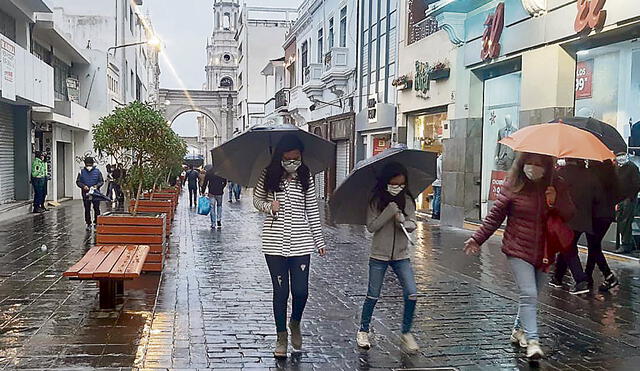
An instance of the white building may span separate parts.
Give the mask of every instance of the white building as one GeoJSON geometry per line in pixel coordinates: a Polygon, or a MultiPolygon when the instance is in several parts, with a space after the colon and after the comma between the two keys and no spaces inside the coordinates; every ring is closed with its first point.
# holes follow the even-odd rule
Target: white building
{"type": "Polygon", "coordinates": [[[238,21],[238,29],[236,35],[236,39],[238,47],[238,70],[236,82],[238,91],[237,116],[236,128],[244,130],[252,126],[263,122],[265,115],[265,103],[274,96],[269,93],[262,71],[268,62],[282,57],[282,43],[285,38],[285,34],[297,17],[297,10],[292,8],[274,8],[252,7],[243,6],[238,21]]]}

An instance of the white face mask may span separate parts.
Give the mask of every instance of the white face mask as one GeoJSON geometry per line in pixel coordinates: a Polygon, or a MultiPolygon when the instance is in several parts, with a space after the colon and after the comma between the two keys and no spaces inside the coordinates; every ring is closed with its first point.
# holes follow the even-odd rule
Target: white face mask
{"type": "Polygon", "coordinates": [[[405,185],[396,185],[388,184],[387,188],[387,192],[393,196],[395,197],[403,191],[405,187],[405,185]]]}
{"type": "Polygon", "coordinates": [[[523,170],[526,176],[532,181],[537,181],[541,179],[545,174],[545,168],[537,165],[531,165],[528,164],[524,165],[523,170]]]}
{"type": "Polygon", "coordinates": [[[281,165],[289,174],[291,174],[295,173],[302,164],[302,160],[282,160],[281,165]]]}
{"type": "Polygon", "coordinates": [[[93,167],[94,166],[85,166],[86,170],[88,171],[92,171],[93,167]]]}

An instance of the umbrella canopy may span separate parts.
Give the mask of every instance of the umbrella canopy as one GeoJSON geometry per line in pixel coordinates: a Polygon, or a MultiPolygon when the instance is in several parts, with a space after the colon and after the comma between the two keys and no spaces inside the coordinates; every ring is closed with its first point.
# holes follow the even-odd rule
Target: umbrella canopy
{"type": "Polygon", "coordinates": [[[593,134],[601,141],[615,154],[620,154],[627,153],[627,145],[624,139],[617,129],[613,126],[599,120],[593,118],[579,117],[567,117],[553,122],[564,123],[587,131],[593,134]]]}
{"type": "Polygon", "coordinates": [[[282,137],[292,134],[299,138],[304,146],[303,161],[309,168],[313,175],[323,171],[335,163],[335,144],[320,137],[288,124],[269,126],[256,126],[221,145],[212,150],[216,174],[237,184],[252,187],[256,185],[261,174],[271,161],[272,155],[282,137]]]}
{"type": "Polygon", "coordinates": [[[570,158],[602,161],[615,159],[614,153],[592,134],[584,130],[579,129],[573,126],[557,123],[543,124],[528,126],[501,140],[500,143],[508,146],[516,151],[533,153],[551,156],[558,158],[570,158]]]}
{"type": "Polygon", "coordinates": [[[99,190],[95,189],[91,189],[88,193],[92,200],[98,201],[111,202],[112,202],[111,198],[101,193],[99,190]]]}
{"type": "Polygon", "coordinates": [[[394,147],[368,159],[359,162],[349,176],[335,191],[330,201],[331,214],[334,222],[338,224],[366,224],[366,215],[373,189],[377,182],[378,175],[385,165],[392,162],[400,163],[408,170],[409,190],[413,196],[417,196],[427,188],[436,178],[436,153],[418,150],[412,150],[405,147],[394,147]]]}

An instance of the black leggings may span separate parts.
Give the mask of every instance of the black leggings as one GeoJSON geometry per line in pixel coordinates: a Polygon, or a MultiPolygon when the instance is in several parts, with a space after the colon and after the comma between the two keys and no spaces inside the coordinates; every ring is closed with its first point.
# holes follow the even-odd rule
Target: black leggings
{"type": "Polygon", "coordinates": [[[593,219],[593,234],[587,234],[588,250],[588,255],[585,272],[590,280],[592,280],[592,274],[596,264],[606,279],[611,273],[611,271],[602,250],[602,241],[612,222],[606,219],[593,219]]]}
{"type": "Polygon", "coordinates": [[[310,255],[291,257],[286,257],[274,255],[265,255],[266,260],[271,276],[273,288],[273,309],[277,332],[282,332],[286,331],[286,326],[287,306],[290,288],[291,285],[292,303],[292,308],[291,321],[300,321],[308,298],[308,287],[310,255]]]}
{"type": "Polygon", "coordinates": [[[197,205],[197,199],[198,193],[197,188],[193,188],[189,187],[189,194],[190,206],[197,205]]]}

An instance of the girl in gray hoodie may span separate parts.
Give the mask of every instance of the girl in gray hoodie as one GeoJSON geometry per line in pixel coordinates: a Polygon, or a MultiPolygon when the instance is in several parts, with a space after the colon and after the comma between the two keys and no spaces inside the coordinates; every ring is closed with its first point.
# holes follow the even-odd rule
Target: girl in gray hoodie
{"type": "Polygon", "coordinates": [[[374,308],[380,295],[384,278],[387,268],[391,267],[398,278],[403,288],[404,306],[401,340],[404,350],[410,353],[418,352],[419,347],[410,331],[413,320],[417,297],[417,290],[414,275],[409,257],[408,240],[405,230],[409,233],[416,229],[415,212],[416,205],[413,197],[408,190],[408,176],[406,168],[398,163],[388,163],[382,170],[370,201],[367,216],[367,229],[374,234],[369,262],[369,278],[367,295],[363,306],[360,329],[357,335],[357,343],[360,348],[369,349],[371,345],[369,339],[369,327],[374,308]]]}

